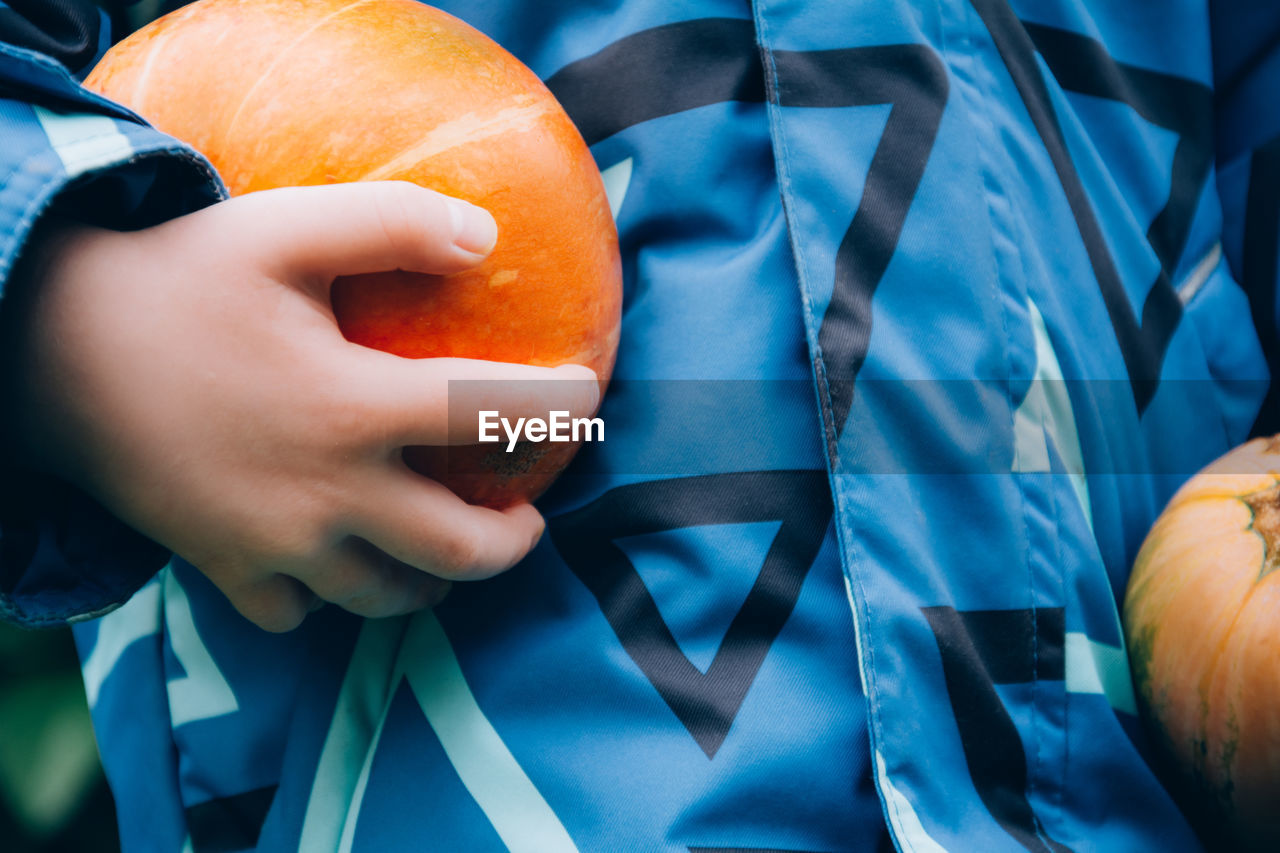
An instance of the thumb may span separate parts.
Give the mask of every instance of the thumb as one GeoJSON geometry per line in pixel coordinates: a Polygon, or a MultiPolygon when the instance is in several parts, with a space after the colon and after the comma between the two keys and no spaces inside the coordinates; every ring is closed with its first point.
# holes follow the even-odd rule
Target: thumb
{"type": "Polygon", "coordinates": [[[248,248],[273,272],[283,275],[300,275],[328,282],[339,276],[401,269],[420,273],[449,274],[476,265],[493,249],[498,230],[492,216],[480,207],[406,182],[388,181],[277,189],[257,192],[226,202],[227,207],[237,204],[238,246],[248,248]]]}

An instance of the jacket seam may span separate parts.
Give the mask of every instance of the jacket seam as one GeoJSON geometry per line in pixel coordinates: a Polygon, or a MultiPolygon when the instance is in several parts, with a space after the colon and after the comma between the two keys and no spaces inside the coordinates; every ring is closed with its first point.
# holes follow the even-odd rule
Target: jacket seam
{"type": "MultiPolygon", "coordinates": [[[[874,649],[866,631],[859,627],[869,625],[870,616],[865,588],[861,577],[852,568],[854,553],[852,534],[841,510],[837,471],[839,464],[838,436],[822,352],[815,333],[815,321],[802,242],[794,239],[791,219],[788,215],[788,240],[794,256],[815,386],[819,404],[829,482],[832,495],[832,514],[840,545],[842,572],[859,591],[851,609],[858,649],[865,649],[868,662],[866,667],[859,666],[870,725],[868,726],[873,780],[890,835],[900,848],[905,845],[914,853],[915,848],[895,830],[903,821],[897,800],[890,801],[882,790],[876,763],[881,736],[882,723],[874,696],[878,693],[874,649]]],[[[787,200],[791,183],[787,134],[779,115],[780,104],[776,66],[767,38],[768,24],[763,12],[763,0],[752,0],[765,79],[769,123],[781,152],[775,161],[784,211],[790,210],[787,200]]]]}
{"type": "MultiPolygon", "coordinates": [[[[1030,616],[1030,640],[1032,656],[1030,700],[1027,704],[1027,731],[1031,741],[1025,794],[1029,804],[1037,789],[1036,781],[1042,771],[1042,742],[1039,725],[1041,715],[1038,711],[1041,682],[1039,675],[1039,617],[1037,604],[1026,479],[1011,472],[1011,480],[1018,497],[1023,559],[1030,616]]],[[[1012,272],[1011,265],[1002,263],[1000,250],[995,241],[996,229],[1008,221],[999,215],[993,204],[994,165],[985,146],[979,146],[977,162],[982,174],[983,199],[990,227],[988,245],[994,273],[990,289],[999,311],[1005,356],[1004,361],[1010,380],[1013,375],[1013,339],[1006,300],[1012,296],[1002,284],[1002,272],[1012,272]]],[[[985,75],[973,74],[970,85],[982,95],[975,104],[969,97],[966,113],[975,122],[981,122],[988,136],[998,138],[998,133],[987,108],[994,96],[990,90],[990,69],[982,66],[985,75]]],[[[1028,284],[1030,280],[1023,253],[1017,253],[1017,273],[1021,280],[1023,299],[1030,299],[1028,284]]],[[[1004,384],[1004,394],[1011,423],[1016,411],[1012,380],[1004,384]]],[[[963,13],[968,24],[968,37],[972,43],[973,16],[972,6],[965,4],[963,13]]],[[[1048,841],[1042,827],[1037,825],[1035,829],[1036,837],[1044,843],[1048,841]]],[[[1011,215],[1014,211],[1009,194],[1003,194],[1011,215]]],[[[1054,534],[1057,538],[1057,521],[1055,517],[1054,534]]],[[[1010,239],[1011,244],[1019,245],[1016,240],[1010,239]]],[[[1035,382],[1034,367],[1031,382],[1035,382]]]]}

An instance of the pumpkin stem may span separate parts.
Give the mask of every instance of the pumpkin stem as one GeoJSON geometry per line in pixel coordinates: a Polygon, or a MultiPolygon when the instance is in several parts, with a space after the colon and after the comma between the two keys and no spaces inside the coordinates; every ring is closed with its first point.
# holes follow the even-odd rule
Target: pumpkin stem
{"type": "Polygon", "coordinates": [[[1263,539],[1264,545],[1263,563],[1258,578],[1260,580],[1280,567],[1280,483],[1275,487],[1240,497],[1249,506],[1252,512],[1250,527],[1263,539]]]}

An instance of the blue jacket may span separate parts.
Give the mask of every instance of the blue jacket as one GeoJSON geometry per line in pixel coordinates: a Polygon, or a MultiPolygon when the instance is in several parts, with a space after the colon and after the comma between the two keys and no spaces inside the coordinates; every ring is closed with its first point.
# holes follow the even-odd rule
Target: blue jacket
{"type": "MultiPolygon", "coordinates": [[[[65,486],[7,473],[0,530],[0,606],[15,620],[45,625],[119,610],[76,626],[88,694],[127,850],[626,850],[1191,851],[1200,845],[1155,775],[1137,714],[1117,610],[1132,559],[1148,526],[1181,480],[1270,421],[1267,354],[1274,355],[1280,190],[1280,9],[1251,2],[1036,0],[762,0],[450,2],[439,4],[492,35],[544,77],[583,131],[609,186],[623,248],[626,297],[616,385],[605,401],[606,442],[590,446],[542,503],[550,533],[520,567],[488,582],[458,587],[434,614],[367,622],[327,607],[290,635],[266,635],[243,620],[197,570],[137,536],[65,486]]],[[[35,220],[53,202],[109,226],[134,228],[214,201],[223,190],[200,156],[78,86],[65,65],[30,49],[0,44],[0,275],[7,275],[35,220]]]]}

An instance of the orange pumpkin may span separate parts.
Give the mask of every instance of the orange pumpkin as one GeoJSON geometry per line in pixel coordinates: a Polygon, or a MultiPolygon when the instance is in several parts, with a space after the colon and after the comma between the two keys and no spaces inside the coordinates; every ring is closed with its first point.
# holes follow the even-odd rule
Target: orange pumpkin
{"type": "Polygon", "coordinates": [[[1225,455],[1185,484],[1155,523],[1138,555],[1126,594],[1124,622],[1136,687],[1176,794],[1205,837],[1232,850],[1280,851],[1280,571],[1280,437],[1255,440],[1225,455]]]}
{"type": "MultiPolygon", "coordinates": [[[[487,208],[499,223],[500,241],[490,258],[473,270],[443,278],[398,272],[338,279],[332,300],[340,327],[349,340],[408,357],[462,357],[538,365],[585,364],[607,383],[616,353],[620,317],[621,279],[616,233],[597,166],[573,124],[537,76],[489,38],[448,14],[411,0],[201,0],[147,26],[110,50],[85,85],[127,106],[208,156],[235,195],[276,187],[387,179],[411,181],[487,208]]],[[[507,454],[503,444],[454,449],[410,448],[405,457],[419,470],[445,482],[468,501],[501,507],[540,494],[574,455],[575,445],[541,443],[507,454]]]]}

